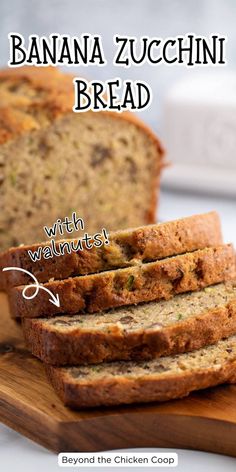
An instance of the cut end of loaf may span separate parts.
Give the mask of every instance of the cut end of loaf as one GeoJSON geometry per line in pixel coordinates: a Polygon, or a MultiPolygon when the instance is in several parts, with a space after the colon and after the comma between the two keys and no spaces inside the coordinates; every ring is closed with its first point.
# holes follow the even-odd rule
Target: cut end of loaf
{"type": "MultiPolygon", "coordinates": [[[[86,232],[92,234],[106,227],[108,231],[154,223],[159,179],[162,162],[162,153],[159,149],[156,142],[149,134],[134,123],[106,113],[97,114],[91,112],[74,116],[71,112],[61,117],[45,128],[37,129],[1,146],[1,170],[2,174],[0,192],[0,250],[23,243],[30,244],[44,239],[43,226],[52,226],[58,218],[63,219],[74,211],[84,220],[86,232]]],[[[79,232],[70,233],[70,237],[79,237],[79,232]]]]}

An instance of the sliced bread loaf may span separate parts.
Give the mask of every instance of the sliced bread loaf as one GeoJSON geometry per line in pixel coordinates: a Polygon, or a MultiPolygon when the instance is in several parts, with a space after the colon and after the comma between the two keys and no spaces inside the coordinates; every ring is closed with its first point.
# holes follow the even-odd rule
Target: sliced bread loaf
{"type": "MultiPolygon", "coordinates": [[[[54,68],[27,66],[0,71],[0,251],[22,243],[31,244],[42,240],[44,226],[51,226],[59,218],[63,219],[75,210],[84,220],[87,232],[91,234],[101,230],[104,226],[108,231],[152,223],[156,222],[156,205],[159,192],[160,171],[163,166],[163,148],[156,136],[140,119],[134,117],[134,113],[98,112],[74,113],[72,109],[74,102],[74,92],[73,77],[54,68]]],[[[75,231],[71,236],[78,237],[75,231]]]]}
{"type": "Polygon", "coordinates": [[[57,367],[47,366],[46,369],[53,386],[65,405],[75,408],[80,408],[100,406],[105,406],[143,402],[163,401],[186,396],[192,391],[217,385],[225,382],[236,383],[236,335],[224,340],[220,341],[215,345],[209,346],[196,351],[143,362],[126,361],[114,362],[90,366],[70,367],[57,367]]]}
{"type": "MultiPolygon", "coordinates": [[[[24,268],[35,275],[39,282],[47,282],[52,278],[59,280],[78,275],[82,275],[135,265],[141,262],[153,261],[167,257],[221,244],[222,240],[219,216],[215,211],[206,214],[196,215],[178,220],[154,225],[114,232],[109,235],[109,244],[98,248],[87,249],[83,244],[83,250],[68,253],[66,248],[63,256],[46,259],[42,257],[34,262],[30,259],[28,251],[36,254],[41,246],[42,250],[51,244],[49,242],[12,248],[0,255],[0,289],[32,283],[32,278],[25,273],[17,271],[2,272],[2,268],[7,266],[24,268]]],[[[56,242],[56,251],[60,244],[67,240],[56,242]]],[[[77,240],[74,240],[76,248],[77,240]]]]}
{"type": "Polygon", "coordinates": [[[91,363],[96,364],[104,361],[125,360],[141,360],[188,351],[195,350],[236,333],[236,282],[229,282],[206,288],[200,291],[179,295],[168,301],[146,303],[135,306],[114,309],[108,312],[90,315],[61,316],[53,318],[23,319],[23,330],[27,344],[32,353],[45,362],[54,365],[75,365],[91,363]]]}
{"type": "MultiPolygon", "coordinates": [[[[42,285],[60,299],[60,306],[51,303],[49,294],[44,290],[39,290],[37,296],[31,299],[23,298],[22,293],[24,286],[10,288],[9,293],[9,298],[12,317],[29,317],[52,316],[58,313],[74,314],[80,312],[91,313],[119,306],[128,305],[148,301],[172,298],[176,294],[200,289],[204,287],[231,279],[235,276],[235,257],[233,245],[223,245],[214,248],[210,248],[190,253],[132,267],[105,272],[92,275],[71,278],[61,281],[53,281],[42,285]]],[[[35,293],[35,288],[28,288],[27,297],[35,293]]]]}

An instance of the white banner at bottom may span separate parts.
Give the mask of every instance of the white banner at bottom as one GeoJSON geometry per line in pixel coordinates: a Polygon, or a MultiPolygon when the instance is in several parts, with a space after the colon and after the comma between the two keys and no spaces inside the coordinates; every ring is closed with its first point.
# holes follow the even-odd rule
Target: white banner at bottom
{"type": "Polygon", "coordinates": [[[176,453],[166,452],[161,453],[139,452],[129,453],[123,452],[108,452],[104,453],[60,453],[58,456],[58,465],[62,467],[112,467],[128,466],[133,467],[140,467],[144,466],[155,467],[176,467],[178,464],[178,456],[176,453]]]}

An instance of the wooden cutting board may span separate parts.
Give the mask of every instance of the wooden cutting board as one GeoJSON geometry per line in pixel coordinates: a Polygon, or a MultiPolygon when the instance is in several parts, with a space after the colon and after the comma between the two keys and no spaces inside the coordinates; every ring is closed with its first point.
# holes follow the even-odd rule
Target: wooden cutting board
{"type": "Polygon", "coordinates": [[[163,404],[138,405],[133,407],[103,408],[86,411],[73,411],[63,406],[50,385],[47,381],[42,363],[31,356],[25,347],[20,326],[9,318],[6,296],[0,293],[0,418],[2,422],[29,438],[51,450],[58,452],[75,451],[95,451],[124,448],[147,447],[187,448],[208,451],[236,456],[236,386],[224,386],[196,393],[183,400],[174,401],[163,404]]]}

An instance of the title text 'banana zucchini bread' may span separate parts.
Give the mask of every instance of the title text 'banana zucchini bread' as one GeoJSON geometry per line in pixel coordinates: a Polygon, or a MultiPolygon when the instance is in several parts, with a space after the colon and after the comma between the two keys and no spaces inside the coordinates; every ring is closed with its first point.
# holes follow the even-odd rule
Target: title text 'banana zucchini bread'
{"type": "MultiPolygon", "coordinates": [[[[61,281],[54,281],[41,285],[60,298],[60,306],[51,303],[49,294],[42,289],[38,293],[36,297],[26,300],[22,295],[25,286],[16,287],[9,289],[9,299],[12,317],[29,317],[52,316],[58,313],[74,314],[80,312],[91,313],[115,307],[120,306],[155,300],[168,299],[179,293],[198,290],[205,287],[231,279],[235,276],[235,257],[233,245],[222,245],[214,248],[205,249],[153,262],[131,267],[90,275],[71,278],[61,281]]],[[[27,297],[35,293],[35,288],[28,288],[27,297]]]]}
{"type": "Polygon", "coordinates": [[[226,283],[208,287],[198,292],[179,295],[168,301],[144,303],[140,305],[114,309],[110,312],[88,315],[61,316],[53,318],[23,319],[23,329],[27,344],[31,352],[45,362],[54,365],[76,365],[89,363],[96,364],[104,361],[125,360],[137,360],[148,359],[198,349],[205,345],[214,343],[221,339],[236,333],[236,282],[228,282],[226,283]]]}
{"type": "Polygon", "coordinates": [[[105,227],[108,231],[154,223],[156,219],[156,204],[159,191],[160,172],[163,165],[163,150],[159,141],[152,131],[131,113],[99,112],[74,113],[72,109],[74,102],[73,76],[65,74],[54,68],[28,67],[7,69],[0,72],[0,250],[21,244],[30,244],[44,240],[43,226],[51,226],[59,218],[63,219],[74,211],[84,220],[87,233],[93,234],[105,227]]]}
{"type": "Polygon", "coordinates": [[[225,383],[236,383],[236,335],[212,345],[189,353],[180,354],[148,361],[136,362],[132,361],[128,362],[121,361],[95,365],[74,367],[58,367],[46,366],[46,370],[54,388],[65,405],[75,408],[82,408],[100,406],[106,406],[144,402],[165,401],[186,396],[193,391],[225,383]]]}
{"type": "MultiPolygon", "coordinates": [[[[77,252],[66,253],[62,256],[46,259],[42,257],[39,261],[33,262],[28,254],[29,250],[34,253],[38,252],[40,247],[44,248],[50,246],[50,242],[19,247],[10,249],[0,255],[0,289],[32,283],[32,278],[23,272],[16,271],[2,272],[2,268],[9,266],[23,268],[34,274],[39,282],[47,282],[52,278],[59,280],[71,276],[82,275],[135,265],[141,262],[148,262],[183,253],[218,245],[222,243],[221,227],[219,217],[215,211],[205,214],[193,216],[174,221],[114,232],[109,235],[109,244],[98,248],[78,250],[77,252]]],[[[57,241],[56,249],[59,243],[57,241]]]]}

